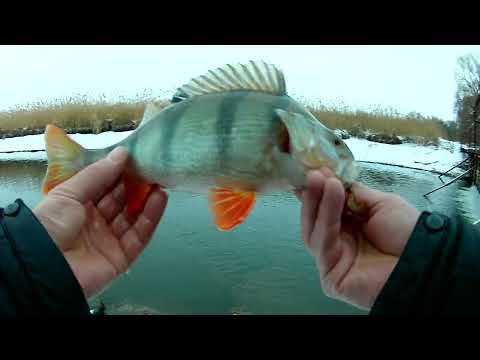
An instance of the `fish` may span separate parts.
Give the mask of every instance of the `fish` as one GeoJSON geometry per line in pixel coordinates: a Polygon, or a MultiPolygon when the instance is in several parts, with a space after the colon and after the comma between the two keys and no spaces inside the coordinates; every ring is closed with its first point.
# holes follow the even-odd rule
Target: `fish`
{"type": "Polygon", "coordinates": [[[41,190],[45,194],[87,166],[107,156],[116,147],[121,146],[129,152],[128,164],[122,177],[125,188],[127,213],[133,216],[141,211],[153,186],[172,191],[185,191],[206,195],[213,222],[219,231],[231,231],[246,221],[253,209],[258,196],[269,192],[288,191],[304,188],[308,170],[328,167],[342,183],[347,191],[346,210],[359,213],[363,205],[355,201],[351,188],[358,175],[358,169],[354,156],[344,141],[287,93],[285,77],[281,69],[264,61],[251,60],[245,63],[229,64],[193,78],[177,89],[168,106],[160,108],[152,102],[145,106],[142,120],[134,131],[118,143],[99,149],[86,149],[70,138],[63,129],[51,124],[46,127],[45,138],[48,166],[41,190]]]}

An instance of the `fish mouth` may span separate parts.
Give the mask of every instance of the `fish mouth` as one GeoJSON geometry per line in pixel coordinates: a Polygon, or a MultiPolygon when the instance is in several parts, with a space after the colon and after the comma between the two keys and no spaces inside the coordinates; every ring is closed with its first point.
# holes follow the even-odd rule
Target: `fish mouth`
{"type": "Polygon", "coordinates": [[[351,186],[358,174],[358,168],[356,162],[351,159],[340,159],[338,162],[329,160],[328,158],[320,156],[318,154],[311,151],[303,151],[296,154],[297,158],[303,166],[306,172],[313,170],[319,170],[325,167],[331,170],[338,179],[347,187],[351,186]]]}

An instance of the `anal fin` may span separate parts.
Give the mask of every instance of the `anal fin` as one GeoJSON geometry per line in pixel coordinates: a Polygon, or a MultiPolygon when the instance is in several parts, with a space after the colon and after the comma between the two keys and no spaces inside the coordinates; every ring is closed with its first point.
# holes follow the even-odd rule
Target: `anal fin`
{"type": "Polygon", "coordinates": [[[210,210],[213,216],[214,222],[219,230],[224,231],[229,231],[243,222],[248,217],[254,206],[256,198],[256,192],[250,192],[238,191],[228,188],[214,188],[209,190],[209,204],[210,210]]]}
{"type": "Polygon", "coordinates": [[[153,185],[132,174],[126,173],[123,176],[123,181],[125,186],[125,190],[127,205],[127,211],[129,216],[133,217],[137,215],[142,211],[146,202],[147,198],[151,191],[153,187],[153,185]]]}

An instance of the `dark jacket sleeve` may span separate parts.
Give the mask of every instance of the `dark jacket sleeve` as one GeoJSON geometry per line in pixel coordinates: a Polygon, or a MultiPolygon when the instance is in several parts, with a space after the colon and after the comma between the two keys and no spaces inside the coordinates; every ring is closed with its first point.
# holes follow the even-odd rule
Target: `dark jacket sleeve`
{"type": "Polygon", "coordinates": [[[0,211],[0,315],[90,315],[90,308],[79,284],[64,257],[50,237],[45,229],[26,205],[21,200],[17,200],[0,211]]]}
{"type": "Polygon", "coordinates": [[[423,212],[420,217],[404,250],[395,268],[378,297],[370,312],[370,315],[393,315],[397,316],[412,315],[444,316],[455,315],[480,315],[480,236],[476,229],[470,224],[463,221],[459,215],[450,217],[437,213],[423,212]]]}

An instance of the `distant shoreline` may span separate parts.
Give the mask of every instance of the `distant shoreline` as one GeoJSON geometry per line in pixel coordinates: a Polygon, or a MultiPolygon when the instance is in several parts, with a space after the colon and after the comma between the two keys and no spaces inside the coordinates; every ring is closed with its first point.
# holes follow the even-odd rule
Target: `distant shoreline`
{"type": "MultiPolygon", "coordinates": [[[[380,163],[443,173],[453,167],[464,159],[464,155],[461,151],[461,144],[443,139],[439,139],[437,144],[416,143],[414,140],[403,137],[397,137],[402,141],[398,144],[381,143],[382,137],[369,134],[362,136],[353,136],[345,132],[340,131],[345,142],[352,152],[356,160],[364,162],[380,163]]],[[[44,137],[41,133],[34,135],[27,135],[10,138],[0,139],[0,160],[46,160],[44,137]]],[[[135,127],[121,130],[102,132],[97,134],[91,133],[82,134],[74,131],[69,135],[72,139],[87,149],[97,149],[114,145],[126,138],[132,133],[135,127]]],[[[451,175],[458,175],[464,170],[457,168],[451,171],[451,175]]]]}
{"type": "MultiPolygon", "coordinates": [[[[132,99],[122,99],[112,102],[106,102],[104,97],[93,99],[79,95],[73,98],[61,99],[50,102],[35,103],[5,111],[0,111],[0,139],[31,135],[38,135],[43,133],[47,124],[53,124],[62,128],[69,134],[97,134],[110,131],[117,132],[133,130],[142,122],[146,104],[155,104],[160,110],[171,104],[170,100],[140,95],[132,99]]],[[[364,138],[372,141],[390,144],[396,144],[408,142],[419,144],[437,143],[439,138],[455,140],[456,128],[450,123],[434,117],[422,115],[414,112],[404,115],[391,108],[383,109],[378,107],[369,111],[365,111],[341,105],[332,105],[326,106],[319,101],[312,103],[302,103],[311,114],[324,125],[331,129],[338,129],[349,136],[364,138]]]]}
{"type": "MultiPolygon", "coordinates": [[[[86,127],[71,129],[73,128],[67,128],[63,130],[68,134],[98,134],[109,131],[117,132],[121,132],[135,130],[137,126],[134,122],[130,124],[115,126],[112,125],[111,122],[107,122],[107,126],[98,131],[92,128],[86,128],[86,127]]],[[[40,135],[45,132],[45,128],[35,129],[23,128],[25,129],[8,130],[10,131],[2,130],[0,128],[0,140],[3,139],[21,137],[33,135],[40,135]]]]}
{"type": "MultiPolygon", "coordinates": [[[[410,143],[420,145],[433,145],[436,143],[419,136],[417,137],[408,137],[384,134],[380,133],[360,132],[354,136],[344,129],[338,129],[334,132],[343,139],[356,138],[364,139],[373,142],[393,145],[397,145],[405,143],[410,143]]],[[[65,132],[70,135],[79,134],[92,134],[96,135],[108,132],[113,132],[118,133],[135,130],[138,126],[137,122],[133,121],[123,125],[113,125],[112,121],[106,120],[101,128],[97,129],[89,127],[71,128],[64,128],[65,132]]],[[[7,131],[0,129],[0,140],[5,139],[29,136],[32,135],[40,135],[44,134],[45,130],[44,128],[31,129],[29,128],[22,128],[24,129],[19,129],[7,131]]]]}

